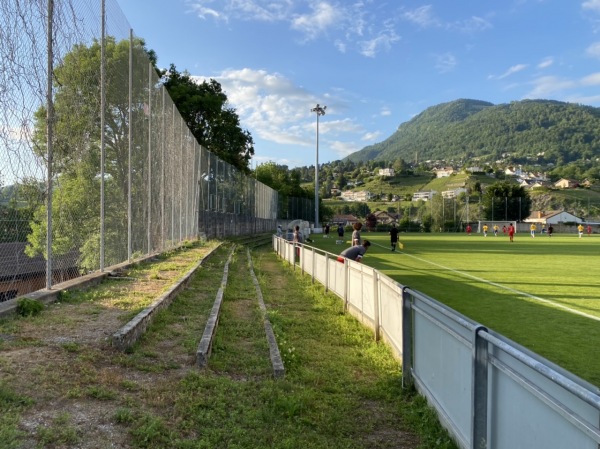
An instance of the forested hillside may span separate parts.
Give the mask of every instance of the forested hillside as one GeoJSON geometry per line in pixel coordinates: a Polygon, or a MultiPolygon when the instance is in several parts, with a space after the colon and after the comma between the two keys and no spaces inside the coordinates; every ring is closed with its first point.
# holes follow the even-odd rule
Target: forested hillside
{"type": "Polygon", "coordinates": [[[427,160],[442,160],[458,163],[471,163],[475,158],[483,163],[509,158],[514,163],[533,163],[561,165],[576,163],[587,169],[599,165],[600,151],[600,108],[547,100],[526,100],[497,105],[483,101],[462,99],[430,107],[406,123],[401,124],[394,134],[382,142],[367,147],[351,155],[347,159],[356,162],[369,160],[388,161],[403,159],[412,163],[427,160]]]}

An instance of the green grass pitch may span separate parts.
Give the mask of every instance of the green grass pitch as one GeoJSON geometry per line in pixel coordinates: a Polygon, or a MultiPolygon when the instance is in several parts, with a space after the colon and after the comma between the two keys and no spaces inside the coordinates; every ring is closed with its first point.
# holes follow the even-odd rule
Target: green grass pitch
{"type": "MultiPolygon", "coordinates": [[[[373,242],[363,260],[365,264],[372,266],[404,285],[427,294],[461,313],[517,342],[599,387],[600,384],[600,235],[585,235],[580,239],[577,234],[556,234],[552,237],[542,234],[533,238],[527,233],[517,233],[512,243],[501,232],[496,238],[491,232],[486,238],[481,234],[451,234],[403,233],[398,236],[405,247],[392,253],[387,233],[363,233],[362,237],[373,242]]],[[[314,234],[314,245],[331,253],[337,254],[350,245],[347,238],[345,245],[336,245],[336,235],[331,235],[329,239],[314,234]]]]}

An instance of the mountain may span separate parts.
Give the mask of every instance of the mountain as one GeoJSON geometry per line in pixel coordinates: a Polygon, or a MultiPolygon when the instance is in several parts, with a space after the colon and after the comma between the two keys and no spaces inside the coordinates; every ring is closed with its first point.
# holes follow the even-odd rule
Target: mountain
{"type": "Polygon", "coordinates": [[[510,153],[513,162],[526,162],[551,163],[559,165],[577,161],[594,160],[600,157],[600,108],[549,100],[526,100],[497,105],[480,100],[461,99],[431,107],[398,127],[397,131],[384,141],[368,146],[346,158],[354,162],[371,160],[382,161],[391,161],[401,158],[408,162],[431,160],[453,161],[457,163],[470,161],[477,157],[482,162],[493,162],[502,158],[503,154],[510,153]]]}

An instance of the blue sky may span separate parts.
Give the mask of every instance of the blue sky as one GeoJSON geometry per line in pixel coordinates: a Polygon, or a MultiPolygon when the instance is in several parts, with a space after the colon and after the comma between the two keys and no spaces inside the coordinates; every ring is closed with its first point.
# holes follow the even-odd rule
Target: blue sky
{"type": "Polygon", "coordinates": [[[145,39],[148,47],[157,52],[159,65],[165,68],[171,63],[199,78],[213,78],[220,82],[241,120],[242,127],[250,131],[255,141],[253,166],[270,160],[291,167],[314,164],[316,156],[316,114],[310,111],[317,103],[327,106],[326,115],[319,118],[319,163],[333,161],[387,138],[404,122],[431,106],[461,98],[483,100],[498,104],[525,99],[552,99],[600,107],[600,0],[438,0],[432,1],[392,0],[213,0],[117,0],[136,35],[145,39]]]}

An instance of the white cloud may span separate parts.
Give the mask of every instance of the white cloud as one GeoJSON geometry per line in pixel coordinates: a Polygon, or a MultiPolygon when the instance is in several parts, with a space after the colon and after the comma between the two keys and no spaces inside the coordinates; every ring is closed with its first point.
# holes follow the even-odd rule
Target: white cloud
{"type": "Polygon", "coordinates": [[[600,72],[596,72],[581,79],[581,84],[584,86],[595,86],[600,85],[600,72]]]}
{"type": "Polygon", "coordinates": [[[587,0],[582,3],[582,8],[598,12],[600,13],[600,0],[587,0]]]}
{"type": "Polygon", "coordinates": [[[423,28],[427,28],[442,27],[449,30],[457,30],[461,32],[472,33],[478,32],[493,28],[492,24],[485,18],[477,16],[473,16],[463,20],[452,22],[445,22],[441,19],[435,16],[432,5],[425,5],[412,10],[403,12],[400,16],[404,19],[417,25],[423,28]]]}
{"type": "Polygon", "coordinates": [[[593,58],[600,59],[600,42],[595,42],[587,47],[586,52],[587,55],[593,58]]]}
{"type": "Polygon", "coordinates": [[[469,33],[473,33],[482,31],[493,28],[492,24],[487,20],[480,17],[474,16],[468,19],[458,22],[453,23],[447,26],[451,29],[456,29],[462,32],[469,33]]]}
{"type": "Polygon", "coordinates": [[[430,5],[425,5],[410,11],[407,11],[401,14],[401,17],[424,28],[435,26],[439,26],[440,22],[433,14],[433,7],[430,5]]]}
{"type": "MultiPolygon", "coordinates": [[[[304,147],[314,146],[314,136],[316,124],[315,115],[310,110],[317,103],[323,103],[323,97],[328,105],[326,117],[320,120],[319,132],[324,144],[331,148],[333,144],[329,140],[341,136],[347,139],[355,138],[358,142],[364,133],[364,127],[351,118],[338,118],[335,106],[344,104],[343,92],[337,91],[324,94],[319,99],[281,74],[245,68],[237,70],[227,70],[216,76],[197,76],[193,78],[200,82],[212,78],[220,83],[229,100],[230,105],[236,109],[243,128],[248,128],[252,135],[270,142],[282,145],[292,145],[304,147]]],[[[360,149],[357,144],[347,143],[345,147],[352,147],[354,152],[360,149]]],[[[335,146],[343,148],[339,142],[335,146]]]]}
{"type": "Polygon", "coordinates": [[[527,64],[518,64],[511,67],[502,74],[500,75],[492,75],[488,76],[488,79],[503,79],[508,77],[514,74],[526,69],[528,66],[527,64]]]}
{"type": "Polygon", "coordinates": [[[387,107],[383,107],[380,112],[380,115],[383,116],[390,116],[392,114],[391,110],[387,107]]]}
{"type": "Polygon", "coordinates": [[[436,55],[436,60],[435,67],[439,73],[445,73],[453,71],[456,66],[457,66],[458,62],[455,56],[449,52],[441,55],[436,55]]]}
{"type": "Polygon", "coordinates": [[[334,45],[339,52],[342,53],[346,53],[347,48],[346,43],[338,39],[334,42],[334,45]]]}
{"type": "Polygon", "coordinates": [[[360,42],[359,45],[361,49],[360,52],[362,55],[373,58],[381,50],[389,50],[394,42],[400,41],[400,38],[393,29],[386,29],[381,32],[380,35],[370,40],[360,42]]]}
{"type": "Polygon", "coordinates": [[[286,0],[275,2],[260,0],[194,0],[189,2],[190,7],[200,18],[205,19],[211,17],[226,21],[230,19],[253,20],[271,22],[285,20],[289,16],[290,12],[294,5],[293,0],[286,0]]]}
{"type": "Polygon", "coordinates": [[[389,11],[382,19],[379,11],[373,11],[371,0],[359,0],[351,3],[337,2],[326,0],[277,0],[189,0],[191,9],[199,18],[221,20],[230,23],[236,20],[243,21],[280,22],[289,24],[290,29],[301,34],[300,43],[322,39],[330,41],[335,48],[343,54],[353,49],[368,57],[373,57],[383,49],[389,49],[393,43],[400,39],[395,30],[395,25],[391,18],[393,14],[389,11]]]}
{"type": "Polygon", "coordinates": [[[573,103],[584,104],[589,105],[600,104],[600,95],[583,96],[581,95],[574,95],[569,97],[564,101],[567,101],[573,103]]]}
{"type": "Polygon", "coordinates": [[[554,59],[551,57],[546,57],[545,59],[540,62],[537,66],[540,69],[544,69],[549,67],[554,64],[554,59]]]}
{"type": "Polygon", "coordinates": [[[543,76],[535,79],[532,83],[534,87],[530,92],[525,95],[525,98],[550,98],[566,90],[571,89],[577,86],[577,82],[568,79],[564,79],[554,76],[543,76]]]}
{"type": "Polygon", "coordinates": [[[362,146],[356,145],[358,144],[352,142],[332,141],[329,145],[332,150],[337,154],[338,154],[341,159],[353,153],[362,149],[362,146]]]}
{"type": "Polygon", "coordinates": [[[362,141],[371,142],[373,142],[379,139],[381,135],[381,133],[380,131],[376,131],[374,132],[369,132],[364,134],[361,138],[362,141]]]}
{"type": "Polygon", "coordinates": [[[225,14],[221,13],[215,9],[207,7],[206,5],[214,2],[212,0],[198,0],[190,6],[192,10],[199,18],[204,19],[211,17],[215,19],[228,20],[225,14]]]}
{"type": "Polygon", "coordinates": [[[328,29],[336,27],[341,21],[343,23],[344,11],[336,8],[332,5],[326,2],[319,2],[311,6],[312,12],[308,14],[296,14],[291,21],[291,25],[292,29],[299,31],[305,35],[307,39],[311,40],[326,32],[328,29]]]}

